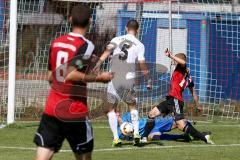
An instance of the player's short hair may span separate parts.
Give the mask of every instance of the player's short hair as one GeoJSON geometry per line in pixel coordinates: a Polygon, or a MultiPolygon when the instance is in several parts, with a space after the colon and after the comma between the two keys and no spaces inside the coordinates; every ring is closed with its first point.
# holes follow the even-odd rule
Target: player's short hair
{"type": "Polygon", "coordinates": [[[183,53],[177,53],[175,56],[182,59],[186,61],[187,58],[185,54],[183,53]]]}
{"type": "Polygon", "coordinates": [[[126,26],[129,30],[130,29],[137,31],[139,28],[139,22],[138,24],[137,20],[131,19],[133,20],[129,20],[126,26]]]}
{"type": "Polygon", "coordinates": [[[73,27],[79,27],[84,28],[88,26],[90,24],[91,12],[90,8],[86,5],[80,4],[82,5],[77,5],[72,8],[71,15],[71,23],[73,27]]]}

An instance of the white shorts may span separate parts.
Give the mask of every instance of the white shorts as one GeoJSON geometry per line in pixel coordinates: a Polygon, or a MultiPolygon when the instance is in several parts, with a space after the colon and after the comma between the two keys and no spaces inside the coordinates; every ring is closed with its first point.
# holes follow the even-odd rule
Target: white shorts
{"type": "Polygon", "coordinates": [[[107,90],[107,94],[108,102],[112,104],[116,104],[120,102],[121,101],[123,101],[130,104],[136,103],[136,93],[134,87],[134,83],[133,83],[129,81],[124,82],[126,83],[119,84],[115,84],[111,81],[112,82],[109,82],[107,90]]]}

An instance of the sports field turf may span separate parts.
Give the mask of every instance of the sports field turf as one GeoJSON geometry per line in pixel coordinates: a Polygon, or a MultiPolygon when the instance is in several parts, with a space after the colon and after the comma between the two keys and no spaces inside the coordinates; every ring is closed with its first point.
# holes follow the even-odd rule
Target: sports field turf
{"type": "MultiPolygon", "coordinates": [[[[165,141],[153,142],[140,147],[133,147],[131,142],[127,142],[120,148],[111,148],[111,134],[110,130],[107,126],[107,123],[94,123],[95,149],[93,155],[93,160],[157,160],[161,159],[166,160],[240,160],[240,124],[228,124],[219,122],[217,123],[199,123],[195,126],[200,130],[209,130],[213,132],[213,139],[216,144],[214,145],[208,145],[199,141],[195,141],[190,143],[170,141],[165,141]]],[[[35,146],[32,141],[34,134],[36,130],[37,124],[18,124],[0,130],[0,160],[32,160],[35,155],[35,146]]],[[[55,155],[54,160],[73,160],[74,158],[67,143],[65,142],[60,153],[55,155]]]]}

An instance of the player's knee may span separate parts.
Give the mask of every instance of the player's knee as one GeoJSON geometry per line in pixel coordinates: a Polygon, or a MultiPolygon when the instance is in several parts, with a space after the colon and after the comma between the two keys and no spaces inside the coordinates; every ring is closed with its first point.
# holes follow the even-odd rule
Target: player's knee
{"type": "Polygon", "coordinates": [[[117,103],[113,103],[112,105],[112,103],[108,103],[108,108],[107,106],[106,111],[110,112],[114,112],[116,109],[118,104],[117,103]]]}
{"type": "Polygon", "coordinates": [[[130,110],[131,111],[132,110],[136,110],[136,103],[134,102],[130,103],[127,103],[129,111],[130,110]]]}
{"type": "Polygon", "coordinates": [[[188,124],[183,120],[179,120],[181,121],[177,121],[177,125],[178,129],[183,131],[185,126],[188,124]]]}
{"type": "Polygon", "coordinates": [[[160,114],[159,110],[155,107],[148,113],[148,118],[153,119],[159,115],[160,115],[160,114]]]}
{"type": "Polygon", "coordinates": [[[111,108],[108,108],[108,112],[114,112],[115,111],[113,107],[109,107],[111,108]]]}
{"type": "Polygon", "coordinates": [[[91,160],[92,154],[92,152],[88,152],[90,153],[86,153],[79,155],[80,154],[75,154],[75,156],[76,160],[91,160]]]}
{"type": "Polygon", "coordinates": [[[37,154],[35,160],[51,160],[52,157],[54,153],[53,149],[54,151],[53,147],[52,149],[40,147],[38,147],[37,150],[37,154]]]}
{"type": "Polygon", "coordinates": [[[183,130],[185,126],[182,125],[178,125],[178,129],[182,131],[183,131],[183,130]]]}
{"type": "Polygon", "coordinates": [[[51,160],[51,157],[49,157],[39,156],[38,158],[37,156],[35,160],[51,160]]]}
{"type": "Polygon", "coordinates": [[[107,115],[109,117],[116,116],[116,112],[113,110],[112,110],[108,112],[107,115]]]}
{"type": "Polygon", "coordinates": [[[182,129],[183,132],[186,132],[189,127],[192,126],[190,122],[187,121],[182,129]]]}

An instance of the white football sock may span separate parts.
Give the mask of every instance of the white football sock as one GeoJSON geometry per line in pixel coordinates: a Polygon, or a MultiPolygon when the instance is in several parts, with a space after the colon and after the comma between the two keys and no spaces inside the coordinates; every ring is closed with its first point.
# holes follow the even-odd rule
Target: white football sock
{"type": "Polygon", "coordinates": [[[131,116],[131,120],[133,124],[134,128],[134,135],[139,134],[139,115],[137,110],[135,109],[130,111],[131,116]]]}
{"type": "Polygon", "coordinates": [[[118,132],[118,125],[117,116],[115,112],[114,111],[110,111],[109,113],[108,111],[108,119],[110,127],[114,137],[114,141],[116,139],[119,139],[118,132]]]}

